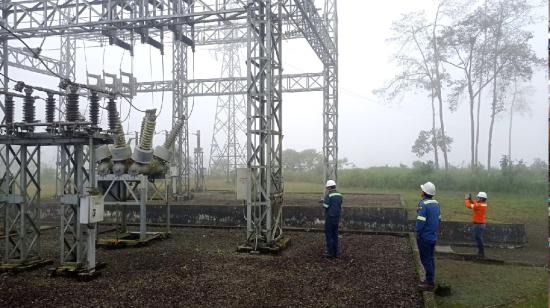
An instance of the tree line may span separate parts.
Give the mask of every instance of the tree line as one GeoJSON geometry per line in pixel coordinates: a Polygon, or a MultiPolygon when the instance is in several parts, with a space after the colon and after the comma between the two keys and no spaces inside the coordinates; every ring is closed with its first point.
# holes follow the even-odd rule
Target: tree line
{"type": "Polygon", "coordinates": [[[447,153],[451,150],[453,139],[447,133],[445,126],[446,111],[455,112],[460,101],[467,101],[469,115],[470,167],[477,170],[481,165],[480,150],[480,122],[489,121],[486,168],[491,168],[494,125],[498,114],[508,111],[508,159],[512,158],[512,126],[514,115],[529,112],[529,81],[533,78],[534,70],[546,64],[545,60],[537,57],[531,45],[533,33],[527,29],[538,22],[537,9],[543,7],[541,1],[515,0],[441,0],[436,2],[433,14],[429,15],[422,11],[409,12],[393,22],[391,30],[392,36],[387,40],[397,48],[391,60],[400,70],[385,86],[373,92],[389,102],[399,101],[406,93],[419,90],[426,93],[431,107],[431,127],[420,132],[412,147],[412,151],[420,158],[432,152],[435,166],[439,169],[441,152],[445,171],[449,168],[447,153]],[[481,107],[486,105],[490,108],[488,118],[482,119],[481,107]]]}

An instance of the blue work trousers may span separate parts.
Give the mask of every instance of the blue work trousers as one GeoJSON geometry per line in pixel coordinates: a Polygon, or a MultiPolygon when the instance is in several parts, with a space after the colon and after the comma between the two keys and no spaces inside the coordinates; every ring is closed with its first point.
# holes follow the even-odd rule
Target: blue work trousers
{"type": "Polygon", "coordinates": [[[483,234],[486,227],[486,225],[484,224],[473,224],[473,230],[474,238],[476,242],[478,249],[478,255],[483,256],[484,256],[484,249],[483,234]]]}
{"type": "Polygon", "coordinates": [[[435,273],[435,264],[434,253],[436,241],[430,241],[419,238],[417,238],[417,243],[420,255],[421,262],[424,268],[426,273],[426,277],[425,281],[430,284],[434,285],[435,273]]]}
{"type": "Polygon", "coordinates": [[[326,217],[325,222],[325,234],[327,254],[334,257],[338,256],[338,235],[339,217],[326,217]]]}

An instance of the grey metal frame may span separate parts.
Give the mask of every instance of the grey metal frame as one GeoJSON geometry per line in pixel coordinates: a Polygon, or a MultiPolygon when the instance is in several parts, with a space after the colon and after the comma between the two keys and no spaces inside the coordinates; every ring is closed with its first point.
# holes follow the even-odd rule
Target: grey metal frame
{"type": "Polygon", "coordinates": [[[282,60],[282,24],[281,20],[282,8],[282,2],[278,0],[248,0],[248,16],[247,73],[247,164],[249,171],[249,193],[247,199],[247,242],[255,251],[264,246],[273,247],[277,240],[282,234],[281,224],[283,191],[282,170],[282,60]]]}
{"type": "MultiPolygon", "coordinates": [[[[189,153],[187,98],[192,96],[211,95],[247,95],[247,162],[251,178],[247,209],[247,239],[271,245],[280,234],[279,223],[283,192],[281,166],[282,122],[281,110],[282,92],[323,90],[323,150],[326,179],[337,179],[338,155],[338,53],[336,0],[325,0],[321,15],[313,0],[237,0],[238,7],[228,8],[225,1],[185,0],[132,1],[128,0],[68,0],[56,5],[50,0],[14,0],[2,2],[3,23],[22,38],[59,35],[89,39],[112,43],[132,52],[132,45],[125,42],[137,34],[146,42],[157,48],[163,48],[165,30],[174,33],[172,43],[174,54],[173,81],[142,83],[137,87],[140,92],[172,89],[173,93],[173,121],[183,117],[186,122],[174,148],[175,158],[171,169],[173,178],[181,181],[174,185],[177,194],[186,198],[189,192],[189,153]],[[246,86],[242,77],[193,80],[187,78],[187,47],[196,45],[233,44],[247,42],[247,67],[246,86]],[[300,76],[282,76],[281,40],[302,37],[306,39],[323,64],[323,73],[300,76]],[[306,82],[292,83],[292,79],[306,82]]],[[[7,40],[15,39],[6,31],[0,28],[0,40],[3,44],[2,54],[8,54],[7,40]]],[[[27,65],[44,70],[40,63],[14,60],[18,67],[27,65]]],[[[7,74],[8,57],[3,57],[3,70],[7,74]]],[[[59,69],[64,72],[73,64],[59,69]]],[[[67,162],[59,162],[63,167],[67,162]]],[[[65,55],[71,54],[69,49],[65,55]]]]}
{"type": "Polygon", "coordinates": [[[246,78],[242,78],[238,80],[234,77],[241,76],[241,67],[242,63],[239,54],[239,45],[235,44],[231,45],[226,45],[219,54],[222,56],[222,66],[221,77],[226,79],[227,85],[222,85],[224,81],[214,81],[211,87],[198,86],[192,87],[192,93],[206,93],[214,91],[220,93],[233,93],[218,96],[210,151],[209,170],[210,174],[223,173],[227,182],[231,182],[231,172],[234,172],[233,177],[236,177],[236,168],[242,167],[246,166],[246,148],[244,143],[238,139],[241,136],[246,136],[246,100],[244,95],[246,94],[246,78]]]}

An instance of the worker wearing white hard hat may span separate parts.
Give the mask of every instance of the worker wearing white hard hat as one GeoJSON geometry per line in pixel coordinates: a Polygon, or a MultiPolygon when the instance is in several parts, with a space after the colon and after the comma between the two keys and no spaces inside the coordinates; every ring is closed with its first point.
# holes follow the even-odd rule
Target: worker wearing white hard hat
{"type": "Polygon", "coordinates": [[[338,229],[343,199],[342,195],[336,190],[336,182],[333,180],[328,180],[325,185],[326,189],[326,193],[324,199],[320,201],[325,209],[325,228],[326,250],[325,254],[322,256],[329,258],[336,258],[338,255],[338,229]]]}
{"type": "Polygon", "coordinates": [[[416,225],[417,244],[419,249],[421,261],[426,273],[425,280],[419,284],[419,289],[426,291],[433,291],[435,287],[435,261],[434,255],[436,240],[441,218],[439,203],[435,200],[433,198],[436,192],[436,188],[434,184],[429,182],[420,185],[422,200],[419,202],[417,210],[416,225]]]}
{"type": "Polygon", "coordinates": [[[487,201],[487,192],[480,191],[477,195],[476,201],[472,200],[472,193],[465,195],[465,204],[467,208],[472,209],[472,221],[473,225],[472,230],[475,241],[478,248],[478,257],[483,258],[485,257],[483,236],[486,226],[486,214],[488,206],[487,201]]]}

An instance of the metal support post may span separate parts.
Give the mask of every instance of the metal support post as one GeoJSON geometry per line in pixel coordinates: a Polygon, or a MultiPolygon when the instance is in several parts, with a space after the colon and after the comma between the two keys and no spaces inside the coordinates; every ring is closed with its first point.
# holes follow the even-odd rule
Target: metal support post
{"type": "Polygon", "coordinates": [[[83,145],[77,145],[73,146],[67,145],[61,146],[62,154],[68,162],[67,178],[63,186],[61,223],[60,227],[61,256],[61,264],[71,264],[77,266],[86,265],[87,236],[84,233],[83,226],[79,223],[80,211],[80,198],[84,193],[84,179],[85,173],[83,167],[83,145]]]}
{"type": "Polygon", "coordinates": [[[324,69],[323,110],[323,146],[324,168],[324,175],[325,181],[329,179],[337,181],[338,159],[338,44],[337,21],[337,0],[325,0],[325,24],[330,37],[334,44],[336,53],[332,55],[333,62],[324,62],[324,69]]]}
{"type": "Polygon", "coordinates": [[[4,209],[4,227],[3,232],[5,236],[3,259],[0,269],[11,270],[31,268],[45,264],[49,261],[40,258],[40,213],[39,209],[40,197],[40,146],[13,146],[9,144],[5,145],[6,156],[9,160],[5,166],[6,170],[4,181],[9,181],[4,186],[8,192],[2,196],[6,202],[4,209]]]}
{"type": "Polygon", "coordinates": [[[281,50],[282,44],[281,1],[273,0],[248,0],[248,26],[247,67],[248,92],[247,97],[247,164],[249,172],[249,192],[247,200],[247,244],[254,250],[269,249],[277,246],[276,241],[282,237],[282,230],[281,226],[283,187],[282,176],[282,107],[281,50]]]}
{"type": "Polygon", "coordinates": [[[139,183],[140,189],[139,187],[140,193],[140,198],[139,202],[140,206],[140,229],[139,236],[140,240],[146,240],[147,230],[146,222],[147,224],[146,209],[146,204],[148,196],[148,181],[146,176],[142,175],[141,178],[141,182],[139,183]]]}
{"type": "Polygon", "coordinates": [[[195,186],[194,188],[196,192],[200,192],[205,191],[204,165],[203,162],[203,150],[200,143],[200,130],[198,130],[196,134],[197,138],[197,146],[194,151],[195,186]]]}
{"type": "MultiPolygon", "coordinates": [[[[183,119],[184,123],[181,134],[178,135],[173,150],[171,168],[176,174],[176,195],[187,200],[190,196],[189,148],[188,115],[187,78],[188,76],[187,45],[176,37],[183,35],[184,31],[187,26],[177,26],[178,33],[174,33],[173,46],[173,93],[172,122],[174,126],[179,119],[183,119]]],[[[181,13],[185,13],[186,9],[183,1],[178,1],[175,10],[181,13]]]]}
{"type": "MultiPolygon", "coordinates": [[[[60,36],[60,73],[61,77],[71,80],[75,80],[76,76],[76,40],[70,36],[60,36]]],[[[59,197],[62,195],[64,190],[63,185],[67,180],[68,172],[70,168],[68,165],[70,162],[66,160],[66,156],[62,154],[62,148],[58,147],[57,153],[56,170],[57,168],[56,177],[56,196],[59,197]]],[[[58,103],[58,117],[59,121],[65,120],[64,113],[61,111],[65,110],[66,96],[59,96],[58,103]]],[[[65,9],[65,14],[60,14],[69,21],[71,14],[70,9],[65,9]]]]}

